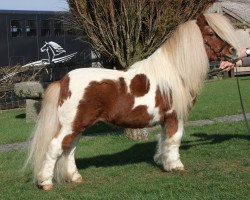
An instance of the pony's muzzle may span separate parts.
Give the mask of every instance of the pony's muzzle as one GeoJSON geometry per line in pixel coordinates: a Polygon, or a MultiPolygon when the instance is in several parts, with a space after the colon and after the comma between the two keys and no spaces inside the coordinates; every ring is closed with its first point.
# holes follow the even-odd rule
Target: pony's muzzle
{"type": "Polygon", "coordinates": [[[237,54],[237,50],[233,47],[232,46],[229,50],[229,51],[232,55],[236,55],[237,54]]]}
{"type": "Polygon", "coordinates": [[[239,58],[237,54],[237,49],[233,47],[232,46],[229,50],[230,53],[231,54],[226,56],[226,60],[230,62],[235,63],[239,60],[239,58]]]}
{"type": "Polygon", "coordinates": [[[237,56],[230,56],[226,57],[226,60],[232,63],[236,63],[239,59],[240,58],[236,55],[237,56]]]}

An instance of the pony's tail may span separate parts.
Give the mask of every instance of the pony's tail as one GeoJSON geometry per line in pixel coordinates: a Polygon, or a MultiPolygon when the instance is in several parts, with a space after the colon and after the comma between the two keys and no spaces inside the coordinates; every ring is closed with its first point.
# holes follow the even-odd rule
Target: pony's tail
{"type": "Polygon", "coordinates": [[[58,116],[58,104],[60,92],[60,82],[55,82],[49,85],[46,90],[43,99],[42,106],[37,123],[35,129],[33,133],[33,137],[31,142],[26,163],[24,167],[25,169],[29,165],[31,165],[33,172],[33,179],[36,184],[37,180],[37,176],[44,162],[47,150],[50,143],[53,138],[60,129],[60,126],[58,116]]]}

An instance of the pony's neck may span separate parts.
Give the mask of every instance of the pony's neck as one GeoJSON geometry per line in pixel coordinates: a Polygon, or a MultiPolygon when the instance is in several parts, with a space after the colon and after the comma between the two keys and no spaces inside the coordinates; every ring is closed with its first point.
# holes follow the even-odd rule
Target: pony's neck
{"type": "Polygon", "coordinates": [[[137,69],[137,73],[143,73],[155,80],[157,85],[160,90],[163,97],[168,98],[171,96],[173,99],[173,108],[181,119],[187,117],[188,109],[191,107],[193,99],[198,93],[202,86],[208,70],[208,60],[200,30],[194,21],[190,21],[179,26],[171,38],[167,40],[164,44],[149,57],[146,59],[135,63],[132,67],[133,69],[137,69]]]}
{"type": "Polygon", "coordinates": [[[203,38],[199,28],[196,23],[197,22],[193,20],[185,23],[179,26],[170,39],[165,42],[160,48],[160,53],[156,52],[155,53],[165,58],[165,59],[157,59],[162,60],[162,66],[164,65],[166,67],[161,67],[161,73],[170,73],[169,72],[176,74],[174,79],[179,79],[186,88],[191,91],[195,94],[199,92],[207,73],[208,67],[208,58],[205,50],[203,38]]]}

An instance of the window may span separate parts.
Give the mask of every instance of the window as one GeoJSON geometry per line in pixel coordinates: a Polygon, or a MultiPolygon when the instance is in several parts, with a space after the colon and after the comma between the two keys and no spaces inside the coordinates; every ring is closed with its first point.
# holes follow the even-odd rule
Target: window
{"type": "Polygon", "coordinates": [[[27,20],[26,23],[26,34],[28,37],[32,36],[36,36],[37,35],[36,22],[35,20],[27,20]]]}
{"type": "Polygon", "coordinates": [[[54,23],[54,32],[55,36],[62,36],[64,33],[62,21],[59,20],[55,20],[54,23]]]}
{"type": "Polygon", "coordinates": [[[41,20],[41,36],[50,36],[50,21],[48,20],[41,20]]]}
{"type": "Polygon", "coordinates": [[[18,37],[22,36],[22,28],[21,21],[19,20],[11,20],[11,36],[14,37],[18,37]]]}

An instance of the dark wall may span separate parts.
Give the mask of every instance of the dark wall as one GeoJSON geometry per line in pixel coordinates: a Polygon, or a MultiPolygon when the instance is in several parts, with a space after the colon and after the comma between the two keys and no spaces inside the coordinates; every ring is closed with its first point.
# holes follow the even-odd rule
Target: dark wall
{"type": "Polygon", "coordinates": [[[8,36],[6,23],[8,22],[6,20],[7,16],[0,14],[0,66],[3,65],[7,65],[9,64],[8,59],[8,36]]]}
{"type": "Polygon", "coordinates": [[[83,63],[85,62],[89,62],[91,54],[90,50],[90,46],[86,43],[81,42],[77,39],[77,35],[73,34],[62,26],[62,31],[58,30],[58,25],[59,19],[61,20],[63,15],[67,17],[68,13],[63,14],[54,12],[13,11],[12,11],[0,11],[0,66],[11,66],[19,64],[23,65],[32,62],[47,58],[47,52],[41,52],[40,49],[46,42],[52,41],[57,43],[65,49],[66,53],[61,54],[67,55],[76,52],[78,52],[72,60],[79,60],[83,63]],[[50,23],[49,31],[51,32],[49,36],[42,35],[42,29],[44,28],[42,25],[42,20],[48,20],[50,23]],[[28,25],[29,21],[35,22],[36,28],[36,34],[29,36],[26,30],[28,25]],[[13,36],[12,30],[14,21],[12,20],[17,20],[20,24],[20,28],[18,34],[13,36]]]}

